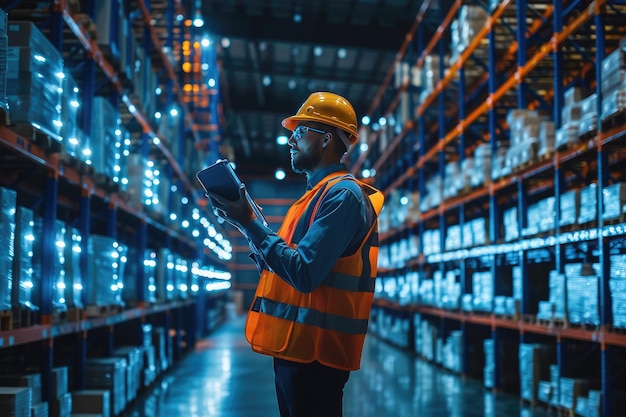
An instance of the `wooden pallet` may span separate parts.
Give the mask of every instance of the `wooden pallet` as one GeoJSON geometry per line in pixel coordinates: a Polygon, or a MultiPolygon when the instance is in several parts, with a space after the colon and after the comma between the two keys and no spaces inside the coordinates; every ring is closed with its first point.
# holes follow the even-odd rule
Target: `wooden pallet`
{"type": "Polygon", "coordinates": [[[118,314],[122,312],[122,307],[118,305],[110,305],[104,306],[90,305],[92,306],[87,306],[84,310],[86,317],[95,317],[108,316],[118,314]]]}
{"type": "Polygon", "coordinates": [[[9,126],[10,129],[20,136],[31,141],[45,150],[54,153],[58,153],[62,151],[62,144],[61,137],[52,135],[42,130],[36,128],[29,124],[23,124],[13,124],[9,126]]]}
{"type": "Polygon", "coordinates": [[[38,310],[33,310],[25,308],[13,308],[13,328],[20,328],[29,327],[37,324],[38,320],[38,310]]]}
{"type": "Polygon", "coordinates": [[[551,318],[549,319],[541,318],[537,318],[536,323],[538,325],[540,325],[549,328],[557,328],[561,329],[566,328],[568,327],[568,323],[566,319],[551,318]]]}
{"type": "Polygon", "coordinates": [[[100,173],[95,173],[93,176],[95,184],[99,187],[105,190],[110,193],[116,193],[119,189],[119,184],[115,182],[111,178],[104,174],[100,173]]]}
{"type": "Polygon", "coordinates": [[[616,112],[601,121],[601,131],[606,132],[617,127],[623,126],[626,122],[626,109],[622,108],[616,112]]]}
{"type": "Polygon", "coordinates": [[[4,311],[0,311],[0,331],[9,331],[13,329],[13,314],[11,310],[2,310],[4,311]]]}
{"type": "Polygon", "coordinates": [[[71,167],[81,174],[85,175],[89,175],[93,176],[95,173],[93,166],[87,164],[83,161],[74,156],[62,152],[60,158],[61,162],[66,165],[71,167]]]}

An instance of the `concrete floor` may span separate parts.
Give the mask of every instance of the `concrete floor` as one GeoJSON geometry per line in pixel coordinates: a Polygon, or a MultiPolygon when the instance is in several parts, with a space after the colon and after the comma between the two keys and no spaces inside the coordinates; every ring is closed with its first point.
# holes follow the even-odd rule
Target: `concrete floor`
{"type": "MultiPolygon", "coordinates": [[[[271,358],[252,352],[243,335],[244,316],[228,321],[209,337],[199,342],[195,351],[188,355],[169,371],[153,391],[137,400],[124,415],[130,417],[207,417],[211,416],[230,417],[279,417],[274,388],[271,358]]],[[[370,335],[366,340],[361,370],[352,373],[345,389],[344,398],[344,417],[435,417],[545,417],[547,413],[520,404],[519,398],[505,394],[496,394],[485,391],[480,381],[458,377],[420,360],[385,343],[370,335]]]]}

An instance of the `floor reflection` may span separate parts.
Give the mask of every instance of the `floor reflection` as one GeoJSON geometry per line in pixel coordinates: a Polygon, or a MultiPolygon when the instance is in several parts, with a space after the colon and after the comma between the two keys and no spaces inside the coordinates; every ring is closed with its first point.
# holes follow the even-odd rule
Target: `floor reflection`
{"type": "MultiPolygon", "coordinates": [[[[130,417],[211,417],[278,417],[274,388],[271,359],[252,352],[243,337],[243,317],[228,322],[209,338],[199,343],[196,351],[186,357],[159,382],[152,392],[138,399],[124,415],[130,417]]],[[[352,373],[344,394],[344,417],[401,417],[405,416],[490,417],[543,417],[547,415],[543,411],[522,406],[518,397],[484,391],[480,381],[460,378],[400,351],[374,337],[367,337],[361,371],[352,373]]]]}

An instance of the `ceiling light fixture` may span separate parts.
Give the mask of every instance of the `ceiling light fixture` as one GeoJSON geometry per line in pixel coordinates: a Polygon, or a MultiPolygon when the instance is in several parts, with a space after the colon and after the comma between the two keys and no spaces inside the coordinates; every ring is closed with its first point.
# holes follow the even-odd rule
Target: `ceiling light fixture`
{"type": "Polygon", "coordinates": [[[345,48],[340,48],[337,50],[337,54],[338,58],[342,59],[346,58],[347,54],[347,52],[345,48]]]}

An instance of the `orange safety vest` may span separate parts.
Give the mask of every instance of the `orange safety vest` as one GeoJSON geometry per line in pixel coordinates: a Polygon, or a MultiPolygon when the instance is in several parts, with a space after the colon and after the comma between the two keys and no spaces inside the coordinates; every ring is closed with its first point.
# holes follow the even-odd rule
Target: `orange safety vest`
{"type": "MultiPolygon", "coordinates": [[[[247,317],[245,335],[254,351],[275,357],[302,363],[317,361],[327,366],[348,371],[359,369],[362,350],[373,300],[374,286],[377,270],[378,244],[378,228],[376,220],[361,243],[360,248],[354,254],[340,258],[322,284],[311,293],[299,292],[273,272],[262,270],[253,302],[247,317]]],[[[377,217],[382,209],[384,197],[380,191],[347,175],[338,176],[336,171],[326,177],[291,206],[278,233],[291,248],[298,247],[292,241],[296,226],[317,194],[322,193],[313,209],[312,222],[323,197],[332,186],[343,180],[356,181],[368,196],[377,217]]]]}

